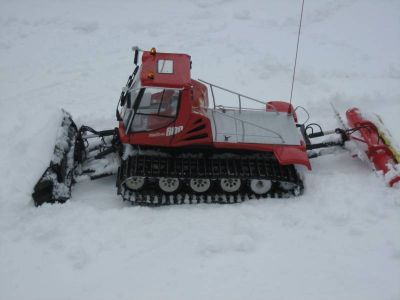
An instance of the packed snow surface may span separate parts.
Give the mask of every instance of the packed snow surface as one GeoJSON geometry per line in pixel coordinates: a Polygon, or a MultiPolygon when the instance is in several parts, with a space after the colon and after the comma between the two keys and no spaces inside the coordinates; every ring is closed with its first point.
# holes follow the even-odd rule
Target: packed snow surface
{"type": "MultiPolygon", "coordinates": [[[[134,207],[118,198],[113,177],[91,182],[79,182],[73,189],[73,198],[64,205],[45,205],[35,209],[31,199],[32,188],[50,161],[62,107],[70,112],[77,123],[103,129],[115,127],[115,109],[120,91],[132,69],[133,55],[129,47],[137,45],[145,49],[155,46],[160,51],[189,53],[193,62],[192,75],[260,99],[277,100],[289,98],[301,2],[292,0],[240,0],[100,1],[1,0],[0,5],[0,171],[0,299],[333,299],[400,299],[400,190],[386,187],[384,181],[365,164],[344,150],[312,160],[313,172],[304,170],[305,194],[297,198],[256,200],[234,205],[189,205],[157,208],[134,207]]],[[[342,0],[328,1],[306,0],[293,102],[306,108],[314,121],[329,129],[335,128],[337,122],[328,102],[333,102],[341,113],[353,106],[380,114],[395,140],[400,141],[400,1],[342,0]]],[[[236,105],[236,99],[220,97],[221,104],[236,105]]],[[[307,117],[299,110],[300,121],[307,117]]]]}

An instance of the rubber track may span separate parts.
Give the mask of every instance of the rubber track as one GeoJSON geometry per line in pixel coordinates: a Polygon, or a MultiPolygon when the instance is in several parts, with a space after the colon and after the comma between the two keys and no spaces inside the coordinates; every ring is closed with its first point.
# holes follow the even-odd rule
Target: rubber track
{"type": "Polygon", "coordinates": [[[209,158],[184,156],[168,156],[136,155],[122,161],[117,180],[118,192],[124,199],[137,205],[154,206],[169,205],[173,204],[216,203],[224,204],[241,202],[248,199],[271,198],[286,198],[303,194],[303,183],[293,165],[280,165],[273,157],[266,155],[260,155],[234,156],[226,158],[213,157],[209,158]],[[221,189],[216,188],[217,184],[205,194],[196,194],[187,187],[183,187],[173,194],[166,194],[157,188],[156,181],[161,177],[176,177],[186,182],[193,178],[208,178],[212,180],[217,180],[221,178],[262,179],[272,180],[274,184],[270,191],[262,195],[254,194],[245,183],[236,194],[224,194],[221,189]],[[135,192],[128,189],[123,181],[130,176],[142,176],[147,178],[147,185],[142,190],[135,192]],[[278,182],[288,182],[293,184],[290,190],[284,190],[278,182]]]}

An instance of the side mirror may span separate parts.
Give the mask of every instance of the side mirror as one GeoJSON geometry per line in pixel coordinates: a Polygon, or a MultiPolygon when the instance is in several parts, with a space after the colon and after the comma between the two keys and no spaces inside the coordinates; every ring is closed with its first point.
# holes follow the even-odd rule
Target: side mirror
{"type": "Polygon", "coordinates": [[[134,64],[137,65],[138,59],[138,50],[135,50],[134,59],[134,64]]]}
{"type": "Polygon", "coordinates": [[[132,49],[134,52],[134,64],[137,65],[138,61],[139,48],[137,46],[133,46],[135,47],[132,47],[132,49]]]}

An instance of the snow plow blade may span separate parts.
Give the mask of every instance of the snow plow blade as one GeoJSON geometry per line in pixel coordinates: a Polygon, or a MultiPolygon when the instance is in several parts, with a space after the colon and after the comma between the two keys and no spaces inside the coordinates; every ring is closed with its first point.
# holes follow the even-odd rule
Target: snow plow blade
{"type": "Polygon", "coordinates": [[[71,195],[71,188],[74,182],[73,173],[77,161],[81,159],[79,154],[78,147],[80,143],[79,133],[78,129],[71,116],[68,112],[62,110],[62,120],[61,125],[57,132],[57,137],[52,158],[49,166],[45,171],[35,186],[32,196],[35,206],[41,205],[44,203],[54,203],[58,202],[62,203],[69,199],[71,195]]]}
{"type": "Polygon", "coordinates": [[[358,131],[359,135],[350,137],[359,145],[359,147],[366,155],[376,171],[383,173],[386,182],[391,188],[395,185],[400,185],[400,169],[399,165],[400,161],[400,153],[389,132],[385,127],[381,119],[376,115],[369,115],[361,113],[357,107],[347,110],[346,115],[349,125],[358,131]]]}

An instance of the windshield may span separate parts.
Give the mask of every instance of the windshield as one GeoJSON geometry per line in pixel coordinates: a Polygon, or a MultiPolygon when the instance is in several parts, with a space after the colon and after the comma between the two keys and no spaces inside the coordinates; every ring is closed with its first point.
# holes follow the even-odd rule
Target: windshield
{"type": "Polygon", "coordinates": [[[175,120],[177,114],[180,95],[180,89],[173,89],[155,88],[151,87],[145,88],[141,87],[140,84],[135,84],[128,94],[129,100],[128,98],[126,109],[123,115],[124,122],[127,133],[132,132],[139,132],[155,130],[165,127],[175,120]]]}
{"type": "Polygon", "coordinates": [[[132,83],[131,87],[126,93],[124,97],[124,104],[121,111],[121,115],[125,126],[126,127],[129,120],[133,115],[133,101],[136,99],[141,88],[140,80],[136,80],[132,83]]]}

